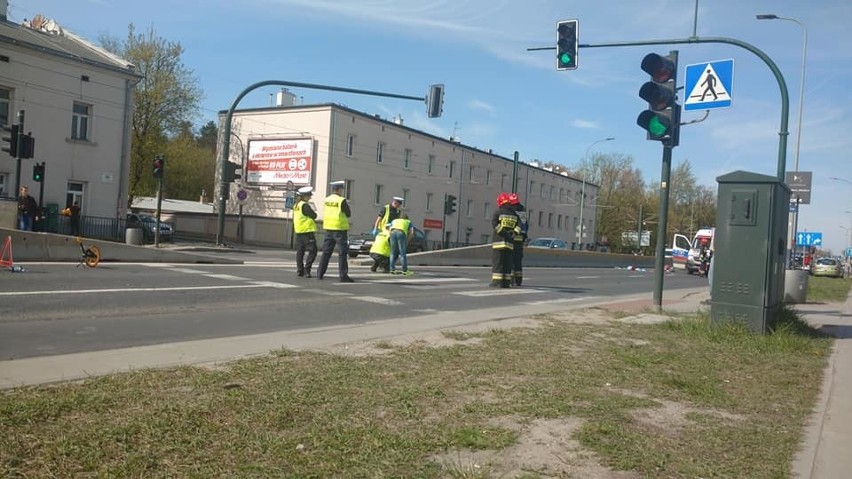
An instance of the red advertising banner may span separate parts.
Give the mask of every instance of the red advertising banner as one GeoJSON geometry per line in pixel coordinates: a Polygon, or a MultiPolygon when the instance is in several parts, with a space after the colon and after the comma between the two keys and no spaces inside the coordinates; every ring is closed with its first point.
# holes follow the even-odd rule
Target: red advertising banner
{"type": "Polygon", "coordinates": [[[443,227],[443,222],[442,220],[430,219],[424,219],[423,222],[423,228],[426,229],[442,229],[443,227]]]}
{"type": "Polygon", "coordinates": [[[243,175],[249,185],[285,185],[288,181],[292,181],[294,185],[311,185],[313,158],[313,140],[309,138],[299,138],[297,139],[256,139],[248,141],[248,156],[246,170],[243,175]]]}

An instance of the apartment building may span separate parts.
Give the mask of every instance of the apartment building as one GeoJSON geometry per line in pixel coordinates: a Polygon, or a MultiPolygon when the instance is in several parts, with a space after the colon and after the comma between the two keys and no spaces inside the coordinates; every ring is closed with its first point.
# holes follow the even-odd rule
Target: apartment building
{"type": "MultiPolygon", "coordinates": [[[[235,110],[228,159],[244,169],[238,183],[230,185],[226,213],[285,218],[292,214],[286,207],[289,189],[310,185],[315,188],[314,202],[318,204],[328,193],[328,182],[346,180],[346,195],[352,207],[351,233],[369,232],[380,208],[394,196],[405,197],[405,209],[415,226],[424,230],[429,240],[468,243],[486,243],[491,241],[491,221],[497,195],[502,191],[512,191],[515,160],[405,126],[401,120],[388,120],[335,104],[295,105],[292,97],[275,107],[235,110]],[[456,198],[456,213],[445,214],[444,202],[449,195],[456,198]]],[[[572,177],[541,168],[536,162],[518,162],[517,169],[518,192],[528,211],[531,237],[559,237],[571,244],[577,242],[581,202],[585,206],[582,219],[586,232],[584,244],[594,243],[595,205],[590,199],[597,196],[597,186],[572,177]],[[584,188],[586,201],[579,198],[584,188]]],[[[225,112],[220,112],[220,133],[223,129],[225,112]]]]}
{"type": "Polygon", "coordinates": [[[46,207],[62,209],[77,200],[82,207],[82,215],[121,218],[126,210],[134,85],[140,80],[133,65],[63,28],[54,21],[39,15],[20,24],[10,22],[7,18],[7,2],[0,0],[0,125],[19,124],[19,110],[25,113],[24,131],[32,134],[35,139],[34,158],[18,161],[5,152],[0,152],[0,197],[13,198],[17,195],[16,176],[20,185],[29,185],[30,193],[46,207]],[[44,183],[40,184],[33,182],[33,166],[37,163],[45,163],[44,183]]]}

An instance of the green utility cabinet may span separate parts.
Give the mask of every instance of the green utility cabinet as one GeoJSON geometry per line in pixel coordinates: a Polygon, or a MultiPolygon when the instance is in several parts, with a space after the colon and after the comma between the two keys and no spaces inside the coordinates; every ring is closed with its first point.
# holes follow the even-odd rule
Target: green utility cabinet
{"type": "Polygon", "coordinates": [[[765,333],[772,325],[784,298],[785,260],[790,191],[786,184],[775,177],[742,171],[736,171],[716,178],[719,185],[711,293],[711,319],[713,323],[739,322],[745,324],[753,332],[765,333]]]}

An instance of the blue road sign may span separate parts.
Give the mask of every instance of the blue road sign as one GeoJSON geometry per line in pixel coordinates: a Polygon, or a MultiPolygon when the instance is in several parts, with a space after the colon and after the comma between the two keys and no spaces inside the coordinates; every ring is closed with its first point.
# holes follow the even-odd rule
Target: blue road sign
{"type": "Polygon", "coordinates": [[[796,237],[796,242],[797,246],[822,246],[822,232],[797,232],[796,237]]]}
{"type": "Polygon", "coordinates": [[[846,257],[852,257],[852,247],[846,249],[845,254],[846,257]]]}
{"type": "Polygon", "coordinates": [[[733,59],[727,59],[690,65],[686,65],[686,78],[684,88],[685,95],[684,104],[684,110],[700,110],[730,107],[732,103],[732,93],[733,59]]]}
{"type": "Polygon", "coordinates": [[[285,209],[289,210],[293,209],[295,202],[295,198],[292,196],[285,196],[285,209]]]}

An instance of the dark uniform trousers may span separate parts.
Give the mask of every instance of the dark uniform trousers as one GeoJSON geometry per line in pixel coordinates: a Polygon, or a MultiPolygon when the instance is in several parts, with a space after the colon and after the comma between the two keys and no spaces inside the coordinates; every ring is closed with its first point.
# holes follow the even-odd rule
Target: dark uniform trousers
{"type": "Polygon", "coordinates": [[[520,239],[513,239],[512,260],[513,260],[512,275],[513,283],[518,286],[522,285],[523,278],[522,267],[524,251],[524,240],[522,236],[520,239]]]}
{"type": "Polygon", "coordinates": [[[322,254],[318,268],[318,276],[321,280],[326,273],[330,259],[336,246],[338,254],[339,264],[338,264],[340,280],[348,276],[348,231],[326,230],[324,241],[322,247],[322,254]]]}
{"type": "Polygon", "coordinates": [[[511,283],[512,270],[513,266],[513,249],[510,242],[506,242],[509,247],[499,248],[492,248],[492,279],[491,284],[494,286],[509,287],[511,283]]]}
{"type": "Polygon", "coordinates": [[[306,273],[310,274],[313,263],[316,258],[318,249],[314,232],[310,232],[306,233],[297,233],[295,239],[297,270],[297,273],[300,277],[306,273]],[[307,257],[304,256],[307,251],[307,257]]]}

